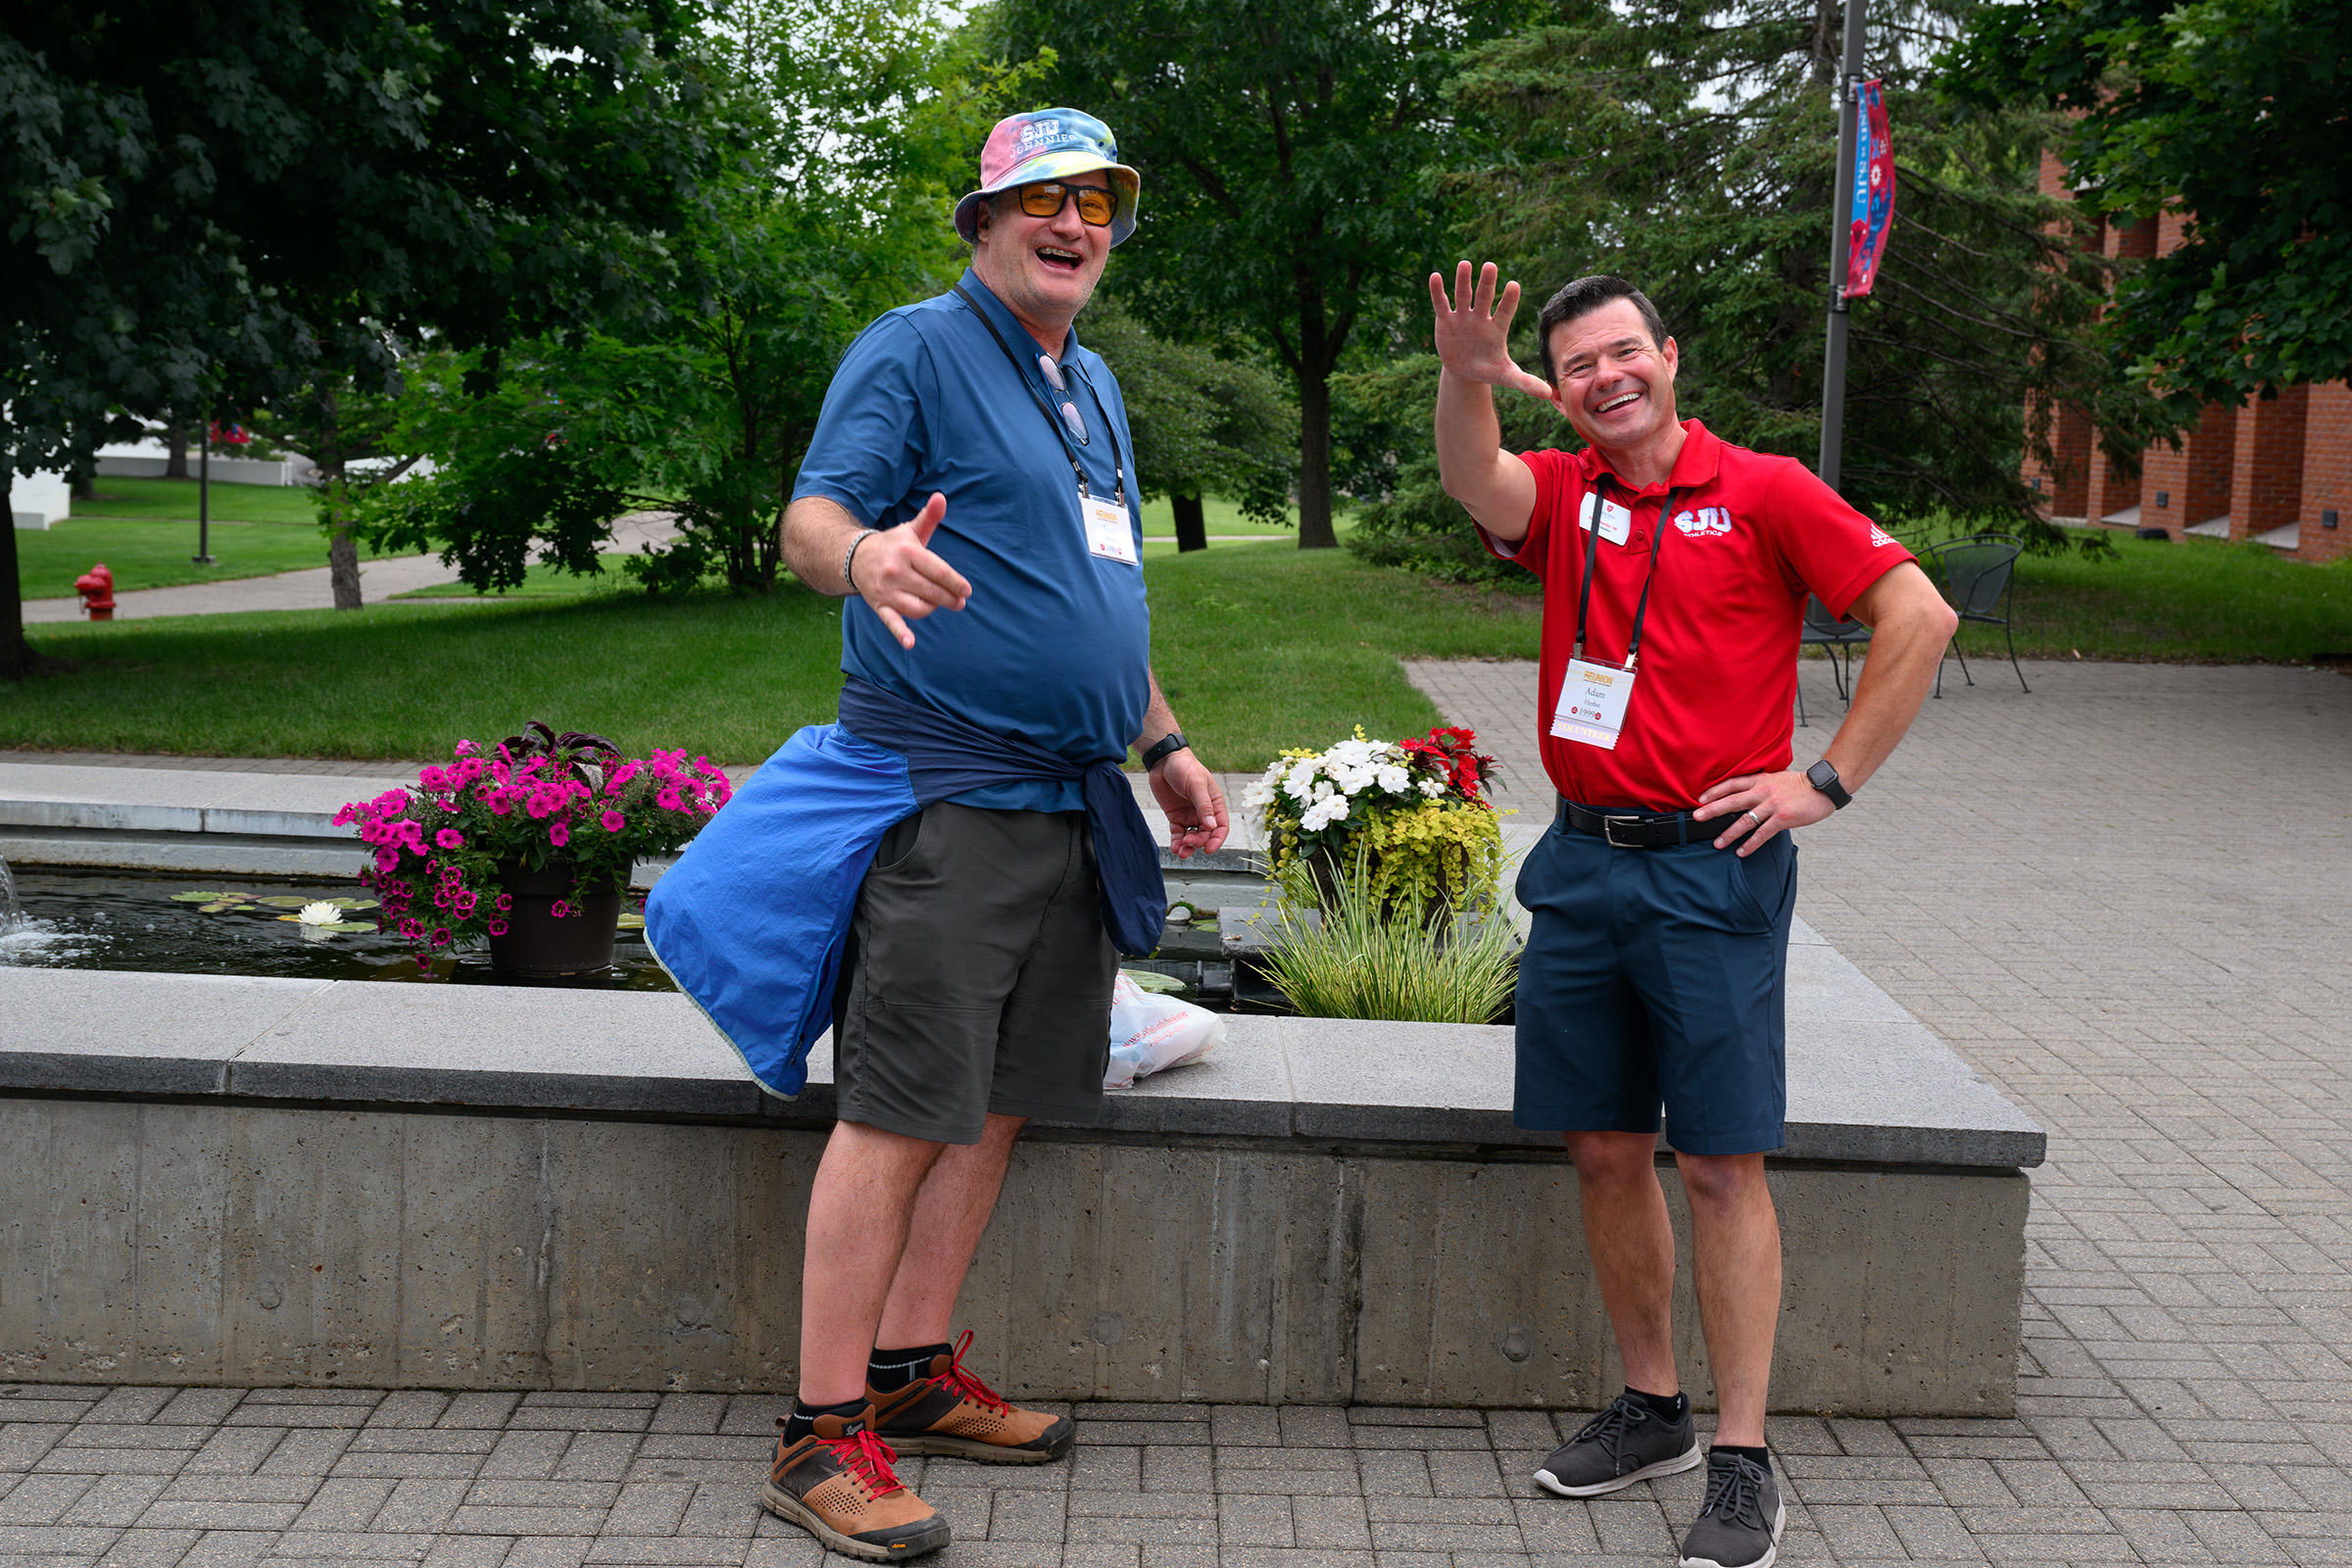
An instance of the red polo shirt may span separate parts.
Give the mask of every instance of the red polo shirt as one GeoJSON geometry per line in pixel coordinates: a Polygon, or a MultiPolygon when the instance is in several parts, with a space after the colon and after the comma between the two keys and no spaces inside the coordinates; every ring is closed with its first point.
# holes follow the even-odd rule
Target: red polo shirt
{"type": "Polygon", "coordinates": [[[1723,443],[1692,418],[1668,483],[1629,492],[1597,451],[1520,453],[1539,489],[1528,535],[1514,547],[1480,533],[1490,551],[1532,571],[1544,586],[1538,721],[1541,755],[1555,790],[1584,806],[1670,810],[1690,808],[1704,790],[1728,777],[1789,766],[1799,632],[1808,592],[1838,613],[1887,569],[1915,558],[1795,461],[1723,443]],[[1630,531],[1622,543],[1600,540],[1585,643],[1587,659],[1622,663],[1668,491],[1676,492],[1673,518],[1665,519],[1625,727],[1613,752],[1549,733],[1574,640],[1587,535],[1577,522],[1587,494],[1605,471],[1604,499],[1632,510],[1630,531]]]}

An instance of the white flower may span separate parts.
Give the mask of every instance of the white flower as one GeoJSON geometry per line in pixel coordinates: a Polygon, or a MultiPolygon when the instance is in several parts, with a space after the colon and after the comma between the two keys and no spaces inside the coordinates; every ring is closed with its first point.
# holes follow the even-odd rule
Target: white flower
{"type": "Polygon", "coordinates": [[[1345,820],[1348,815],[1349,803],[1345,795],[1334,793],[1321,798],[1303,813],[1300,824],[1301,830],[1309,833],[1317,831],[1335,821],[1345,820]]]}
{"type": "Polygon", "coordinates": [[[1403,767],[1393,764],[1382,765],[1378,770],[1378,784],[1382,790],[1392,793],[1402,793],[1408,788],[1408,777],[1403,767]]]}
{"type": "Polygon", "coordinates": [[[1250,784],[1244,789],[1242,796],[1242,804],[1247,808],[1252,809],[1260,809],[1270,803],[1273,798],[1273,788],[1261,780],[1250,784]]]}
{"type": "Polygon", "coordinates": [[[1446,793],[1446,785],[1437,778],[1423,778],[1419,786],[1424,795],[1431,798],[1436,798],[1446,793]]]}
{"type": "Polygon", "coordinates": [[[321,901],[308,904],[299,910],[298,917],[300,923],[307,926],[325,926],[339,923],[344,919],[343,911],[334,904],[321,901]]]}

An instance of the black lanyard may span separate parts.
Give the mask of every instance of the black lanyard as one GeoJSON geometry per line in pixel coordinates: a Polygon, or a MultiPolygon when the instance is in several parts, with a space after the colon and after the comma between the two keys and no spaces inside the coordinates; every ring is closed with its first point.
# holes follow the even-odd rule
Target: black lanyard
{"type": "MultiPolygon", "coordinates": [[[[1588,611],[1597,560],[1597,548],[1601,527],[1601,508],[1606,504],[1605,489],[1597,475],[1591,494],[1592,511],[1579,603],[1573,658],[1582,661],[1586,642],[1588,611]]],[[[1659,549],[1677,499],[1688,491],[1670,489],[1656,518],[1643,587],[1633,622],[1623,667],[1633,670],[1643,626],[1659,549]]],[[[1633,508],[1627,507],[1630,527],[1633,508]]]]}
{"type": "MultiPolygon", "coordinates": [[[[1019,358],[1015,356],[995,324],[958,283],[953,289],[987,329],[1015,369],[1060,442],[1076,475],[1081,497],[1092,496],[1087,479],[1066,430],[1035,384],[1019,358]]],[[[1125,507],[1123,461],[1112,423],[1100,394],[1096,392],[1096,401],[1113,451],[1115,483],[1114,501],[1125,507]]],[[[1081,373],[1076,377],[1093,390],[1090,378],[1081,373]]]]}

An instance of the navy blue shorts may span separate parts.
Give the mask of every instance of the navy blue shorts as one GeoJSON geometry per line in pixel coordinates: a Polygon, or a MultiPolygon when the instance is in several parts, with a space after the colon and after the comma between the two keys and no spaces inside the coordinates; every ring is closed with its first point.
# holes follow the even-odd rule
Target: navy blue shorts
{"type": "Polygon", "coordinates": [[[1786,957],[1795,892],[1796,848],[1785,831],[1745,858],[1710,844],[1618,850],[1556,819],[1522,866],[1515,893],[1533,918],[1517,980],[1514,1125],[1527,1130],[1657,1132],[1662,1105],[1668,1144],[1694,1155],[1761,1152],[1781,1149],[1786,1109],[1786,957]]]}

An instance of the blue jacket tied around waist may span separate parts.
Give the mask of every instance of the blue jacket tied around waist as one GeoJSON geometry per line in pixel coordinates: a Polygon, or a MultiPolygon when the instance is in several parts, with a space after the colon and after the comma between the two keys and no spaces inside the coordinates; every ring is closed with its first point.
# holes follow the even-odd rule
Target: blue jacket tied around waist
{"type": "Polygon", "coordinates": [[[1082,781],[1107,930],[1121,954],[1141,955],[1157,946],[1166,908],[1156,846],[1116,760],[1079,765],[1020,739],[997,735],[851,676],[842,692],[838,722],[798,731],[704,828],[646,900],[646,936],[658,959],[737,1051],[756,1079],[771,1094],[792,1099],[806,1086],[806,1054],[829,1025],[844,939],[877,844],[889,827],[932,804],[988,784],[1039,778],[1082,781]]]}

